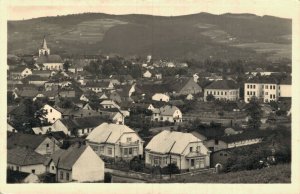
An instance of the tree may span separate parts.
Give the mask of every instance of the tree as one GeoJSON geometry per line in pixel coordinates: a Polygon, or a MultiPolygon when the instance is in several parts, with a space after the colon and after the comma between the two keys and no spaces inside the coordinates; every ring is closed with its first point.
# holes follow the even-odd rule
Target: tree
{"type": "Polygon", "coordinates": [[[65,63],[63,65],[63,69],[67,72],[70,66],[70,65],[69,61],[65,61],[65,63]]]}
{"type": "Polygon", "coordinates": [[[215,98],[212,94],[208,94],[206,97],[206,100],[209,101],[214,101],[215,99],[215,98]]]}
{"type": "Polygon", "coordinates": [[[254,129],[259,129],[261,125],[261,118],[262,114],[261,107],[259,101],[255,98],[251,98],[251,99],[246,110],[247,113],[250,118],[249,118],[248,122],[248,126],[254,129]]]}

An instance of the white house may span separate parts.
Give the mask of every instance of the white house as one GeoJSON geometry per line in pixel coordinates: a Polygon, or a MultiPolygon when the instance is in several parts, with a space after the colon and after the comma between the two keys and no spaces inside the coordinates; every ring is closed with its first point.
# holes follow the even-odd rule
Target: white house
{"type": "Polygon", "coordinates": [[[44,164],[45,160],[46,162],[46,158],[45,156],[38,153],[31,149],[23,147],[15,147],[15,148],[7,150],[7,166],[10,170],[36,174],[38,175],[42,174],[46,172],[46,167],[44,164]]]}
{"type": "Polygon", "coordinates": [[[14,128],[16,127],[14,127],[8,123],[7,124],[7,130],[8,132],[17,133],[18,131],[14,128]]]}
{"type": "Polygon", "coordinates": [[[37,135],[43,135],[47,133],[47,132],[51,132],[56,131],[51,125],[49,126],[34,127],[33,126],[32,131],[37,135]]]}
{"type": "Polygon", "coordinates": [[[178,123],[182,122],[182,113],[178,107],[170,105],[166,105],[158,109],[154,109],[152,112],[152,116],[151,119],[152,121],[156,121],[163,122],[168,121],[172,123],[178,123]]]}
{"type": "Polygon", "coordinates": [[[103,107],[103,108],[107,109],[111,108],[115,108],[120,109],[120,106],[112,100],[104,100],[100,103],[103,107]]]}
{"type": "Polygon", "coordinates": [[[145,164],[151,166],[157,166],[164,167],[172,163],[176,164],[180,170],[191,170],[208,168],[210,164],[210,152],[199,138],[195,137],[193,134],[166,130],[164,130],[152,138],[148,144],[145,149],[145,164]]]}
{"type": "Polygon", "coordinates": [[[28,69],[30,68],[19,66],[21,67],[14,68],[16,69],[11,70],[10,74],[13,79],[21,79],[26,77],[30,75],[32,75],[32,73],[31,69],[28,69]]]}
{"type": "Polygon", "coordinates": [[[144,74],[143,72],[143,77],[148,78],[149,78],[153,75],[152,74],[148,69],[144,74]]]}
{"type": "Polygon", "coordinates": [[[170,98],[168,95],[161,93],[157,93],[152,96],[152,100],[156,101],[160,101],[169,102],[170,98]]]}
{"type": "Polygon", "coordinates": [[[191,94],[188,94],[186,98],[186,100],[193,100],[194,98],[195,97],[191,94]]]}
{"type": "Polygon", "coordinates": [[[61,150],[54,153],[51,157],[51,161],[49,162],[49,166],[55,166],[56,172],[56,181],[61,183],[66,182],[103,182],[104,178],[104,163],[102,159],[92,150],[90,146],[86,145],[84,142],[72,144],[67,150],[61,150]]]}
{"type": "Polygon", "coordinates": [[[50,123],[54,123],[57,120],[62,118],[62,113],[57,109],[47,104],[45,104],[42,108],[41,110],[45,112],[44,119],[50,123]]]}
{"type": "Polygon", "coordinates": [[[251,80],[245,83],[244,96],[244,100],[247,104],[253,96],[260,100],[267,103],[271,101],[276,101],[281,97],[285,98],[287,97],[291,97],[291,82],[289,81],[282,81],[281,83],[277,83],[276,80],[264,80],[258,81],[260,80],[255,80],[251,81],[251,80]]]}
{"type": "Polygon", "coordinates": [[[120,159],[118,158],[127,159],[131,159],[136,156],[143,156],[143,146],[144,142],[134,130],[125,125],[103,123],[94,129],[87,137],[88,143],[99,156],[104,157],[115,159],[120,159]]]}

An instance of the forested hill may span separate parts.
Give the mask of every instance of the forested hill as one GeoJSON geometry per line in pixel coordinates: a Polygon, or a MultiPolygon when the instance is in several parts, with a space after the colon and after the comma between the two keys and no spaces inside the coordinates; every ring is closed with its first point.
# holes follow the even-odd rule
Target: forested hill
{"type": "Polygon", "coordinates": [[[171,17],[144,15],[113,15],[98,13],[85,13],[72,15],[52,17],[45,17],[27,20],[15,21],[8,21],[8,52],[11,54],[31,54],[36,53],[39,46],[44,35],[46,35],[48,45],[53,53],[64,55],[75,54],[118,54],[123,56],[142,55],[152,54],[156,58],[180,59],[185,58],[203,59],[208,57],[216,59],[233,59],[231,58],[252,59],[267,58],[272,60],[276,60],[282,58],[291,58],[291,37],[292,23],[291,19],[285,19],[269,16],[258,16],[251,14],[229,14],[215,15],[207,13],[202,13],[190,15],[171,17]]]}

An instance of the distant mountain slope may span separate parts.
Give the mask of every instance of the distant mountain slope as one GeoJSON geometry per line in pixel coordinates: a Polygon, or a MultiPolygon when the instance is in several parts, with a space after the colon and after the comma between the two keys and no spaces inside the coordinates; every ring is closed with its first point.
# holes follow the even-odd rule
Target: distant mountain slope
{"type": "Polygon", "coordinates": [[[283,57],[291,58],[291,20],[267,16],[262,17],[250,14],[230,14],[216,15],[204,13],[183,16],[169,17],[142,15],[111,15],[99,13],[88,13],[54,17],[46,17],[20,21],[8,21],[8,51],[13,54],[22,53],[36,53],[41,41],[43,35],[47,35],[47,41],[52,53],[58,53],[62,55],[75,54],[99,54],[97,53],[109,54],[113,53],[127,56],[136,55],[144,55],[151,54],[155,57],[160,58],[171,58],[176,59],[189,58],[204,59],[209,57],[226,59],[237,58],[252,59],[267,58],[274,59],[283,57]]]}

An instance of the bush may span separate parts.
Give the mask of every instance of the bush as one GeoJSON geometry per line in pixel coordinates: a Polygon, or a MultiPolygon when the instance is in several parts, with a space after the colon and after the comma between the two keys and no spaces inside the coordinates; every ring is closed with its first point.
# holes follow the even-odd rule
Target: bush
{"type": "Polygon", "coordinates": [[[145,164],[144,166],[144,161],[140,159],[138,158],[140,157],[134,157],[130,162],[130,170],[136,171],[138,172],[142,172],[144,168],[145,164]]]}
{"type": "Polygon", "coordinates": [[[168,166],[162,168],[161,171],[162,174],[179,174],[180,172],[180,171],[177,165],[173,163],[169,164],[168,165],[168,166]]]}
{"type": "Polygon", "coordinates": [[[104,183],[111,183],[112,179],[112,175],[108,172],[107,171],[104,175],[104,183]]]}

